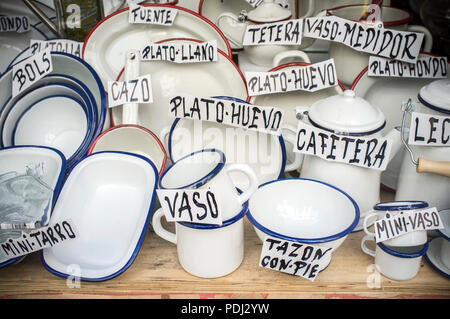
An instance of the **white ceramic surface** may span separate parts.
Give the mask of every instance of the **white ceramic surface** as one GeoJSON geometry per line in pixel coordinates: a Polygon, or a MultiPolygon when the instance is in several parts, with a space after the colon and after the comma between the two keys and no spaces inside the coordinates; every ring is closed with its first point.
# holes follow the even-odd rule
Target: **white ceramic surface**
{"type": "MultiPolygon", "coordinates": [[[[399,214],[400,212],[411,213],[422,210],[428,206],[427,203],[419,201],[405,201],[397,202],[385,202],[375,205],[374,210],[368,214],[366,216],[363,223],[365,233],[375,238],[375,233],[368,230],[368,227],[377,220],[387,218],[391,218],[399,214]]],[[[416,230],[382,242],[383,244],[395,247],[405,247],[422,245],[427,242],[427,230],[416,230]]]]}
{"type": "Polygon", "coordinates": [[[164,215],[163,209],[159,209],[153,216],[152,224],[156,234],[162,238],[177,245],[178,260],[183,268],[189,273],[195,276],[203,278],[215,278],[224,276],[236,270],[243,261],[244,253],[244,223],[243,218],[247,210],[247,203],[241,212],[226,222],[222,226],[216,227],[186,223],[176,223],[174,234],[164,229],[161,224],[161,219],[164,215]]]}
{"type": "MultiPolygon", "coordinates": [[[[210,148],[218,149],[225,153],[228,163],[239,163],[249,165],[257,176],[259,185],[272,180],[280,178],[285,171],[290,171],[298,169],[301,165],[300,156],[296,162],[293,156],[293,163],[285,166],[286,156],[286,147],[283,137],[250,130],[246,130],[228,125],[211,122],[182,119],[176,119],[173,124],[169,134],[168,150],[173,161],[175,161],[184,156],[198,150],[210,148]]],[[[243,175],[236,173],[231,173],[231,177],[237,188],[244,189],[248,187],[248,180],[243,175]]],[[[243,101],[228,97],[222,97],[222,98],[234,100],[240,103],[246,103],[243,101]]]]}
{"type": "MultiPolygon", "coordinates": [[[[10,32],[0,32],[0,74],[6,71],[6,70],[13,59],[25,49],[29,46],[31,40],[47,40],[47,37],[39,30],[33,26],[30,25],[30,31],[22,33],[10,32]]],[[[1,9],[0,10],[0,14],[2,14],[1,9]]]]}
{"type": "Polygon", "coordinates": [[[284,179],[262,184],[249,200],[249,211],[247,216],[252,223],[259,238],[264,241],[265,234],[291,241],[322,246],[337,249],[356,225],[359,219],[359,208],[355,201],[347,194],[333,186],[319,181],[304,179],[284,179]]]}
{"type": "Polygon", "coordinates": [[[146,159],[133,154],[110,152],[103,152],[90,155],[77,164],[68,176],[55,206],[50,223],[57,223],[70,218],[78,233],[78,238],[66,241],[57,246],[43,250],[42,261],[47,270],[56,275],[66,277],[73,275],[70,271],[70,265],[78,265],[80,271],[79,275],[82,280],[95,281],[110,279],[120,274],[130,266],[137,254],[145,234],[150,217],[149,213],[154,200],[158,172],[152,163],[146,159]]]}
{"type": "MultiPolygon", "coordinates": [[[[62,153],[56,150],[44,147],[32,146],[20,146],[18,147],[11,147],[0,149],[0,175],[9,172],[16,172],[20,174],[25,174],[27,166],[33,166],[43,162],[45,169],[41,180],[53,189],[52,205],[60,190],[66,168],[66,161],[62,153]]],[[[4,256],[0,252],[0,268],[2,268],[12,264],[22,259],[21,257],[4,260],[4,256]]],[[[49,221],[46,219],[45,223],[49,221]]]]}
{"type": "MultiPolygon", "coordinates": [[[[343,44],[336,42],[330,42],[329,51],[329,57],[334,58],[336,66],[336,71],[339,79],[346,85],[351,85],[354,80],[359,73],[368,63],[370,54],[357,51],[343,44]]],[[[433,39],[431,34],[425,27],[417,25],[407,25],[412,19],[412,15],[405,10],[392,7],[383,6],[382,19],[384,26],[389,29],[400,31],[407,31],[424,33],[423,51],[429,52],[431,51],[433,39]]],[[[365,7],[362,5],[352,5],[334,8],[327,10],[327,14],[350,20],[357,21],[360,19],[365,7]]]]}
{"type": "MultiPolygon", "coordinates": [[[[385,116],[386,120],[386,125],[383,131],[385,133],[397,126],[400,126],[403,113],[401,109],[402,102],[406,101],[410,98],[416,98],[420,88],[433,81],[433,79],[407,78],[381,77],[372,77],[368,76],[368,67],[366,66],[355,79],[350,89],[355,91],[356,95],[360,96],[369,102],[379,107],[385,116]]],[[[381,176],[381,183],[394,191],[397,187],[398,177],[405,150],[402,148],[396,155],[381,176]]],[[[421,53],[426,56],[431,54],[426,53],[421,53]]]]}
{"type": "MultiPolygon", "coordinates": [[[[110,119],[107,115],[107,100],[104,88],[97,74],[89,64],[73,55],[57,52],[52,52],[52,57],[53,71],[49,74],[54,75],[59,75],[71,77],[83,83],[91,92],[95,100],[95,107],[97,108],[98,118],[94,136],[96,136],[102,131],[110,127],[110,119]]],[[[2,111],[6,102],[11,98],[12,86],[12,71],[11,69],[0,76],[0,124],[2,123],[4,115],[2,111]]],[[[45,76],[13,99],[14,100],[18,99],[34,88],[49,81],[45,76]]]]}
{"type": "Polygon", "coordinates": [[[220,202],[226,204],[222,206],[222,220],[224,221],[234,217],[242,210],[242,205],[247,201],[257,188],[258,184],[257,177],[251,168],[244,164],[231,164],[227,163],[226,157],[220,150],[210,149],[203,149],[187,155],[178,160],[163,173],[158,183],[159,188],[164,189],[188,189],[192,188],[199,189],[210,189],[216,196],[220,196],[220,202]],[[243,192],[239,194],[230,176],[230,172],[237,172],[245,175],[248,181],[248,187],[240,190],[243,192]]]}
{"type": "MultiPolygon", "coordinates": [[[[417,173],[416,166],[411,160],[408,152],[404,152],[403,159],[399,175],[395,200],[406,200],[412,198],[428,202],[431,207],[435,207],[439,210],[448,209],[450,206],[450,178],[441,175],[429,173],[417,173]],[[417,185],[422,185],[422,187],[417,187],[417,185]]],[[[450,157],[450,147],[409,145],[417,162],[418,158],[436,161],[449,161],[450,157]]],[[[432,100],[428,101],[424,100],[419,94],[417,98],[422,101],[422,103],[412,98],[413,107],[415,112],[423,113],[433,115],[446,116],[450,116],[450,111],[445,109],[445,103],[449,103],[445,99],[442,101],[443,105],[439,104],[429,104],[432,100]]],[[[450,80],[437,80],[447,82],[450,80]]]]}
{"type": "Polygon", "coordinates": [[[377,266],[377,270],[385,276],[391,279],[399,281],[409,280],[415,277],[419,271],[422,257],[426,252],[428,248],[428,242],[424,245],[411,247],[398,247],[394,248],[385,246],[381,243],[377,243],[375,251],[366,246],[366,241],[375,241],[372,236],[367,235],[362,239],[361,246],[363,252],[375,258],[375,265],[377,266]]]}
{"type": "Polygon", "coordinates": [[[90,147],[88,154],[106,151],[120,151],[138,154],[146,157],[152,161],[158,170],[159,174],[162,174],[165,166],[167,156],[164,147],[154,133],[142,127],[135,125],[119,125],[105,131],[94,140],[90,147]]]}
{"type": "Polygon", "coordinates": [[[83,145],[89,134],[89,128],[87,115],[80,102],[73,98],[61,95],[62,96],[50,96],[42,99],[29,106],[21,115],[18,119],[12,135],[12,144],[16,146],[21,145],[39,145],[52,147],[61,151],[67,159],[70,159],[79,152],[83,152],[83,145]]]}
{"type": "Polygon", "coordinates": [[[2,125],[0,125],[1,131],[1,140],[4,146],[11,146],[11,140],[14,128],[18,119],[23,112],[31,105],[48,96],[63,95],[69,96],[74,98],[78,101],[83,104],[83,105],[87,112],[92,106],[90,106],[90,102],[81,92],[77,91],[75,87],[62,84],[53,83],[51,84],[45,85],[32,90],[27,94],[23,96],[10,106],[6,106],[9,110],[2,125]]]}
{"type": "MultiPolygon", "coordinates": [[[[181,64],[164,61],[141,62],[140,69],[140,75],[151,74],[152,84],[153,103],[140,104],[138,115],[138,124],[145,127],[155,133],[163,140],[162,134],[163,129],[169,129],[173,119],[169,114],[167,108],[170,98],[177,94],[188,94],[200,97],[223,96],[231,96],[245,100],[248,98],[246,84],[242,74],[231,58],[219,50],[218,59],[216,62],[206,63],[189,63],[181,64]]],[[[122,107],[114,107],[111,111],[114,125],[122,124],[122,107]]],[[[183,39],[163,41],[167,43],[193,42],[195,40],[183,39]]],[[[119,79],[123,79],[123,74],[120,74],[119,79]]]]}
{"type": "Polygon", "coordinates": [[[450,270],[450,209],[445,209],[447,210],[443,210],[439,211],[439,214],[445,228],[441,229],[436,230],[443,239],[444,239],[441,244],[440,255],[440,259],[445,267],[450,270]]]}
{"type": "Polygon", "coordinates": [[[433,238],[429,243],[429,247],[425,255],[425,257],[429,264],[437,271],[444,276],[448,278],[450,278],[450,267],[446,267],[443,263],[440,257],[442,246],[445,241],[447,241],[443,238],[439,237],[435,238],[433,238]]]}
{"type": "MultiPolygon", "coordinates": [[[[378,107],[370,104],[362,99],[355,96],[353,91],[348,90],[339,96],[330,97],[315,103],[308,109],[308,120],[312,123],[317,123],[327,129],[338,130],[350,135],[362,136],[366,138],[387,138],[391,140],[392,146],[389,161],[401,147],[400,132],[394,129],[383,136],[380,132],[383,126],[384,117],[378,107]],[[339,107],[339,113],[335,112],[339,107]],[[348,119],[354,119],[353,123],[348,119]]],[[[361,213],[361,220],[355,230],[361,230],[363,220],[368,212],[372,210],[373,206],[380,201],[380,181],[381,171],[333,161],[327,161],[315,156],[305,156],[302,167],[300,177],[320,180],[332,184],[346,192],[358,203],[361,213]]]]}
{"type": "MultiPolygon", "coordinates": [[[[179,10],[172,26],[166,26],[152,25],[150,29],[147,24],[130,24],[128,21],[129,9],[127,8],[119,11],[107,17],[101,21],[94,27],[86,38],[83,48],[83,58],[94,67],[102,80],[105,87],[107,87],[107,82],[115,80],[125,62],[125,53],[131,49],[135,49],[139,50],[150,42],[155,42],[170,38],[191,38],[203,41],[213,40],[217,40],[217,47],[231,57],[231,49],[227,41],[220,30],[211,22],[202,17],[196,13],[181,7],[177,7],[179,10]]],[[[164,6],[162,5],[142,4],[146,6],[164,6]]]]}

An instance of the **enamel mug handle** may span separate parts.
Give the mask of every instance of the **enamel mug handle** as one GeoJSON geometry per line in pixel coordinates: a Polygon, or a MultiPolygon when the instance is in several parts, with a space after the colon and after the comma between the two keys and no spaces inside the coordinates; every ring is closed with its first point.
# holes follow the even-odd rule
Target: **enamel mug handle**
{"type": "Polygon", "coordinates": [[[256,190],[258,187],[258,180],[256,175],[252,169],[247,165],[243,164],[230,164],[226,166],[225,171],[228,174],[233,171],[239,171],[243,173],[248,177],[249,183],[249,187],[238,196],[241,205],[243,205],[250,197],[256,190]]]}
{"type": "Polygon", "coordinates": [[[448,177],[450,177],[450,162],[448,161],[434,161],[428,160],[421,158],[418,159],[418,164],[416,170],[419,173],[425,172],[430,173],[432,173],[448,177]]]}
{"type": "MultiPolygon", "coordinates": [[[[282,133],[283,139],[284,139],[295,146],[296,143],[295,138],[297,130],[296,127],[290,124],[286,123],[282,125],[282,130],[286,130],[284,131],[286,132],[282,133]]],[[[304,157],[304,155],[303,154],[294,152],[294,156],[295,156],[294,160],[292,163],[286,164],[285,168],[285,172],[288,172],[293,171],[299,169],[302,165],[304,157]]]]}
{"type": "MultiPolygon", "coordinates": [[[[220,28],[222,32],[230,43],[237,47],[241,47],[243,46],[242,41],[236,40],[231,37],[226,31],[226,27],[220,25],[222,24],[220,23],[223,18],[227,18],[231,19],[237,23],[239,24],[243,24],[246,22],[240,21],[238,16],[230,12],[224,12],[217,17],[216,21],[216,25],[220,28]]],[[[241,34],[241,39],[243,38],[244,34],[241,34]]]]}
{"type": "Polygon", "coordinates": [[[284,51],[277,54],[275,56],[273,59],[272,66],[275,67],[281,65],[283,60],[290,58],[299,58],[304,62],[310,64],[311,62],[309,57],[305,52],[297,50],[287,50],[289,51],[284,51]]]}
{"type": "Polygon", "coordinates": [[[174,244],[177,244],[177,237],[175,233],[170,232],[163,228],[161,223],[161,219],[164,215],[164,212],[162,208],[159,208],[154,214],[152,220],[153,229],[158,236],[174,244]]]}
{"type": "Polygon", "coordinates": [[[363,223],[364,230],[366,234],[372,237],[375,237],[375,233],[368,230],[368,222],[370,218],[375,217],[376,217],[375,221],[378,219],[379,215],[378,213],[371,211],[373,212],[369,212],[365,217],[363,223]]]}
{"type": "Polygon", "coordinates": [[[373,236],[367,235],[363,237],[361,244],[361,248],[363,252],[371,256],[375,257],[375,251],[371,249],[370,249],[364,244],[368,241],[374,241],[374,240],[373,236]]]}
{"type": "Polygon", "coordinates": [[[418,25],[408,25],[407,30],[408,28],[408,31],[423,33],[424,35],[424,42],[422,51],[431,52],[433,44],[433,39],[432,35],[428,29],[422,26],[418,25]]]}

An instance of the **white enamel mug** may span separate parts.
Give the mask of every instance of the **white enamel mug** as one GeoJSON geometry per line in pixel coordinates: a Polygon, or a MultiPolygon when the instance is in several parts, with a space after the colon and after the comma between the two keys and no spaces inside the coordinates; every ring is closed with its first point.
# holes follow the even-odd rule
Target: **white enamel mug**
{"type": "Polygon", "coordinates": [[[385,276],[391,279],[400,281],[411,279],[416,276],[419,270],[422,257],[426,252],[428,248],[428,241],[424,245],[408,247],[389,247],[381,243],[376,244],[376,250],[369,249],[366,245],[366,241],[375,241],[374,236],[367,235],[363,237],[361,244],[361,248],[363,252],[371,256],[375,257],[375,263],[379,271],[385,276]]]}
{"type": "Polygon", "coordinates": [[[441,245],[440,258],[442,262],[446,267],[450,269],[450,209],[449,209],[438,211],[445,228],[443,229],[438,229],[437,231],[440,236],[444,238],[441,245]]]}
{"type": "Polygon", "coordinates": [[[176,223],[176,233],[172,233],[164,229],[161,224],[161,218],[165,215],[162,209],[157,210],[153,217],[152,222],[155,233],[162,238],[177,245],[178,258],[181,265],[187,272],[195,276],[203,278],[215,278],[227,275],[237,269],[242,262],[244,255],[244,227],[243,218],[248,210],[248,202],[246,202],[239,213],[232,218],[224,221],[222,225],[213,225],[179,222],[176,223]]]}
{"type": "MultiPolygon", "coordinates": [[[[368,213],[365,218],[363,224],[364,230],[367,235],[374,237],[375,233],[368,230],[371,224],[378,220],[385,218],[390,218],[399,214],[402,212],[407,212],[409,213],[426,208],[430,205],[423,201],[392,201],[390,202],[379,203],[375,205],[373,211],[368,213]]],[[[403,247],[423,245],[427,242],[427,230],[416,230],[388,240],[383,242],[385,245],[399,247],[403,247]]]]}
{"type": "MultiPolygon", "coordinates": [[[[346,85],[351,85],[359,73],[363,69],[368,65],[370,54],[357,51],[341,43],[335,42],[330,42],[329,51],[329,57],[334,59],[336,66],[337,75],[340,81],[346,85]]],[[[407,25],[413,18],[410,13],[402,9],[391,7],[383,6],[382,11],[382,19],[384,27],[392,30],[403,31],[418,32],[424,34],[423,51],[430,52],[432,47],[433,40],[430,31],[425,27],[418,25],[407,25]]],[[[361,17],[364,11],[367,6],[361,4],[359,5],[350,5],[333,8],[327,10],[327,15],[335,16],[354,21],[358,21],[361,17]]]]}
{"type": "Polygon", "coordinates": [[[222,203],[226,203],[222,209],[222,220],[225,221],[235,216],[242,210],[242,206],[250,197],[258,187],[258,180],[254,172],[248,165],[242,164],[226,164],[226,158],[222,151],[215,149],[204,149],[187,155],[179,159],[162,174],[158,184],[160,189],[209,189],[219,197],[222,203]],[[230,177],[230,172],[237,172],[242,173],[247,176],[249,181],[248,188],[239,194],[230,177]]]}

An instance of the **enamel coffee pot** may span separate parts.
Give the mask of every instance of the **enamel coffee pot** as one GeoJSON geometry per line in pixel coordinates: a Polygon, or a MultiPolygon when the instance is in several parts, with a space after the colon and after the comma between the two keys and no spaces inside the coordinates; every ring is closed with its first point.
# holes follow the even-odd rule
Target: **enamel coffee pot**
{"type": "MultiPolygon", "coordinates": [[[[301,114],[297,117],[305,121],[307,116],[309,124],[339,136],[355,139],[360,137],[369,139],[378,138],[386,138],[392,142],[390,156],[385,160],[390,161],[401,147],[400,131],[393,129],[384,137],[381,132],[386,123],[384,115],[380,109],[361,98],[356,96],[353,90],[347,90],[340,94],[317,101],[301,114]]],[[[328,161],[316,156],[305,155],[300,177],[319,180],[338,187],[351,196],[357,203],[360,209],[360,220],[354,231],[362,229],[365,216],[371,211],[374,205],[380,201],[380,182],[381,170],[373,169],[335,161],[328,161]]],[[[297,108],[300,112],[302,108],[297,108]]]]}

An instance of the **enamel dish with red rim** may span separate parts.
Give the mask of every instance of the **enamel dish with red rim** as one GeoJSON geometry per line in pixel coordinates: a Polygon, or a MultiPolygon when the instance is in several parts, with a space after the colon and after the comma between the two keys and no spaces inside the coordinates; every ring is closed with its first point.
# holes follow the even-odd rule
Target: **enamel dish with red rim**
{"type": "Polygon", "coordinates": [[[203,41],[216,40],[218,48],[230,56],[232,55],[231,48],[228,42],[220,30],[210,21],[196,13],[185,8],[168,5],[141,4],[146,7],[160,7],[178,9],[177,14],[171,26],[164,26],[152,24],[133,24],[129,23],[129,9],[125,8],[106,17],[97,24],[86,37],[83,48],[83,59],[90,63],[98,73],[105,87],[108,81],[114,81],[119,73],[125,61],[125,53],[132,49],[140,50],[144,46],[154,42],[170,38],[186,37],[203,41]]]}

